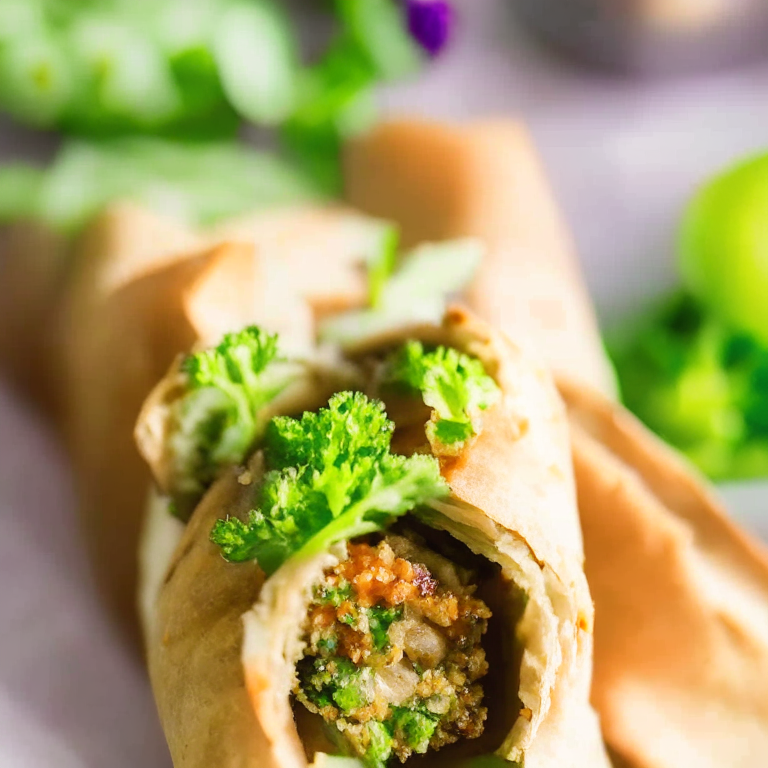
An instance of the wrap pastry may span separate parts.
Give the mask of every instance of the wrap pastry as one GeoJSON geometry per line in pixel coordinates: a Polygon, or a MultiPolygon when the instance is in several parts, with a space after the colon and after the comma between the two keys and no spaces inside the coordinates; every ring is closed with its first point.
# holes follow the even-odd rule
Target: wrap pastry
{"type": "Polygon", "coordinates": [[[372,768],[393,764],[459,765],[477,756],[529,766],[608,766],[597,719],[589,704],[593,619],[575,503],[565,412],[547,372],[533,366],[510,341],[460,310],[451,310],[441,326],[424,325],[360,345],[352,358],[332,360],[283,355],[279,341],[254,327],[226,335],[218,346],[178,360],[147,401],[136,434],[156,480],[155,510],[188,520],[170,557],[159,527],[148,528],[145,552],[155,552],[154,574],[145,604],[147,655],[159,712],[176,768],[245,766],[284,768],[333,765],[340,754],[372,768]]]}
{"type": "Polygon", "coordinates": [[[347,165],[349,200],[373,215],[390,217],[402,225],[406,238],[474,236],[487,241],[492,249],[470,299],[474,309],[517,337],[524,332],[559,373],[559,385],[570,413],[580,517],[585,541],[586,571],[596,609],[595,664],[592,700],[600,715],[607,744],[630,765],[645,768],[760,768],[768,756],[768,557],[763,547],[737,528],[700,475],[611,399],[612,384],[589,302],[572,256],[556,219],[528,139],[519,126],[499,123],[452,127],[420,122],[386,124],[351,149],[347,165]]]}
{"type": "MultiPolygon", "coordinates": [[[[143,400],[177,355],[197,343],[210,344],[228,329],[256,322],[281,333],[285,343],[298,350],[314,344],[314,316],[335,307],[339,294],[349,303],[364,301],[366,254],[387,235],[386,227],[339,207],[315,207],[263,213],[222,226],[221,231],[198,233],[126,203],[107,210],[86,229],[77,243],[67,279],[58,286],[62,297],[56,311],[55,364],[46,365],[45,390],[63,392],[57,418],[73,463],[84,530],[99,584],[121,624],[136,635],[135,604],[138,543],[149,477],[135,449],[132,433],[143,400]],[[321,259],[325,251],[332,251],[337,269],[324,269],[321,259]],[[312,293],[322,269],[324,293],[312,293]]],[[[39,371],[45,358],[44,349],[32,361],[39,371]]]]}

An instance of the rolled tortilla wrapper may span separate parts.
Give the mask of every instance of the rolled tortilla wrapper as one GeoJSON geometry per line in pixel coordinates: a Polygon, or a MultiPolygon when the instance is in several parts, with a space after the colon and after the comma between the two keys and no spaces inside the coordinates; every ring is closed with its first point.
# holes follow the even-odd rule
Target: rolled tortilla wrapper
{"type": "Polygon", "coordinates": [[[734,524],[710,489],[675,452],[667,447],[624,410],[579,387],[561,381],[573,425],[575,470],[587,559],[587,574],[598,612],[593,701],[601,715],[606,736],[613,747],[633,765],[651,768],[715,768],[723,765],[758,768],[768,753],[768,553],[734,524]]]}
{"type": "Polygon", "coordinates": [[[33,222],[22,222],[0,228],[0,362],[0,376],[7,380],[25,397],[39,406],[46,416],[55,417],[61,410],[61,391],[52,383],[60,367],[58,337],[60,326],[58,294],[65,279],[63,267],[68,246],[62,237],[33,222]]]}
{"type": "Polygon", "coordinates": [[[67,399],[65,434],[74,466],[83,525],[99,583],[124,626],[135,630],[136,550],[150,476],[133,443],[133,428],[144,399],[181,350],[217,342],[224,329],[256,323],[281,331],[298,346],[312,344],[312,324],[308,307],[287,289],[266,278],[266,267],[252,245],[225,245],[173,263],[135,279],[91,307],[91,312],[78,312],[71,323],[66,371],[67,399]]]}
{"type": "Polygon", "coordinates": [[[420,121],[392,121],[348,145],[345,161],[346,196],[350,203],[364,212],[394,221],[401,227],[405,244],[477,236],[489,251],[465,298],[473,311],[520,342],[525,342],[552,367],[607,394],[616,395],[614,375],[601,347],[594,313],[571,243],[549,188],[542,166],[525,128],[515,122],[475,123],[460,127],[420,121]]]}
{"type": "MultiPolygon", "coordinates": [[[[364,262],[379,236],[380,225],[339,206],[306,207],[267,212],[227,223],[210,232],[197,232],[129,204],[117,204],[106,211],[85,230],[75,248],[72,271],[58,287],[59,353],[44,389],[63,393],[60,418],[66,442],[71,451],[82,503],[84,528],[101,585],[122,623],[135,630],[136,552],[149,478],[133,444],[133,429],[142,403],[177,355],[199,344],[210,345],[230,329],[256,323],[279,333],[291,349],[309,349],[314,338],[313,316],[339,307],[363,303],[366,291],[364,262]]],[[[33,369],[40,370],[41,360],[33,355],[33,369]]]]}
{"type": "MultiPolygon", "coordinates": [[[[444,530],[471,550],[497,565],[506,588],[498,614],[503,636],[501,669],[489,673],[499,687],[489,699],[489,727],[475,747],[530,766],[608,766],[596,717],[589,704],[592,637],[592,606],[582,567],[583,555],[574,497],[565,413],[546,372],[532,366],[513,344],[459,310],[447,314],[444,326],[412,329],[406,337],[453,346],[479,358],[501,387],[501,401],[483,413],[482,430],[459,459],[445,464],[442,472],[453,490],[449,499],[433,503],[424,516],[431,527],[444,530]],[[509,597],[522,591],[527,596],[521,615],[519,599],[509,597]]],[[[231,470],[204,497],[173,556],[153,604],[156,612],[146,641],[150,673],[162,721],[176,768],[247,766],[304,767],[314,759],[313,743],[329,752],[327,741],[314,742],[311,729],[298,730],[289,699],[295,666],[301,651],[300,624],[320,575],[343,555],[343,546],[309,559],[292,558],[267,580],[256,564],[238,565],[226,563],[208,537],[215,520],[227,515],[242,515],[249,509],[251,494],[248,483],[261,472],[257,453],[243,481],[242,470],[231,470]]],[[[435,753],[439,765],[450,765],[463,754],[459,748],[435,753]]]]}
{"type": "Polygon", "coordinates": [[[601,374],[608,365],[594,363],[604,354],[595,324],[578,320],[592,315],[582,282],[556,276],[568,251],[562,248],[561,232],[524,133],[515,125],[447,127],[416,123],[388,124],[352,148],[348,157],[349,199],[377,215],[393,215],[413,238],[473,234],[511,245],[494,251],[496,258],[509,263],[487,265],[489,280],[476,284],[472,304],[482,314],[492,314],[502,328],[524,327],[561,375],[559,383],[573,422],[574,454],[580,513],[585,542],[587,576],[596,606],[595,663],[593,697],[609,745],[632,765],[648,768],[687,768],[728,765],[757,768],[763,764],[768,733],[766,657],[768,653],[766,619],[768,566],[764,550],[731,522],[706,482],[679,457],[620,407],[583,384],[612,394],[601,374]],[[542,303],[565,308],[581,305],[568,323],[522,323],[514,305],[529,284],[529,270],[542,303]],[[506,304],[497,300],[508,292],[511,298],[506,304]],[[529,248],[535,248],[538,258],[528,258],[529,248]],[[534,282],[548,271],[549,281],[534,282]]]}
{"type": "Polygon", "coordinates": [[[0,339],[0,371],[24,395],[56,421],[63,413],[62,376],[67,364],[67,348],[74,333],[69,327],[88,325],[115,291],[142,275],[229,241],[258,246],[264,253],[274,253],[290,267],[295,291],[303,295],[318,315],[364,304],[368,295],[363,264],[382,225],[340,206],[305,206],[263,211],[228,221],[208,230],[197,230],[128,202],[117,202],[98,215],[73,242],[36,222],[21,222],[0,230],[0,324],[6,331],[0,339]]]}

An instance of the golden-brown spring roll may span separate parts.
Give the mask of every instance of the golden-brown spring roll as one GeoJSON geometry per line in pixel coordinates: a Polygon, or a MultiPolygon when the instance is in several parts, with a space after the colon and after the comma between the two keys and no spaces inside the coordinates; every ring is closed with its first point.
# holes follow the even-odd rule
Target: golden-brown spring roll
{"type": "MultiPolygon", "coordinates": [[[[197,507],[151,601],[152,616],[146,637],[151,679],[175,767],[297,768],[328,764],[317,752],[354,754],[372,767],[391,763],[397,755],[408,764],[458,765],[474,755],[491,754],[530,768],[608,767],[597,719],[589,704],[592,643],[592,605],[582,568],[583,554],[574,495],[565,412],[547,373],[531,365],[517,347],[482,323],[457,310],[449,312],[442,327],[415,327],[399,338],[448,346],[474,358],[493,379],[494,400],[473,415],[472,428],[456,450],[445,454],[440,430],[429,431],[439,418],[417,398],[389,388],[379,373],[398,345],[392,337],[382,346],[373,342],[354,359],[369,392],[382,395],[395,426],[392,449],[440,470],[447,487],[394,525],[356,540],[303,549],[272,569],[265,561],[236,563],[227,563],[209,537],[218,519],[247,518],[264,484],[270,483],[271,449],[256,452],[247,465],[227,470],[197,507]],[[383,626],[382,620],[378,610],[396,611],[383,626]],[[381,645],[374,633],[385,626],[381,645]]],[[[153,422],[166,423],[168,405],[162,397],[144,410],[144,419],[153,422]]],[[[153,452],[155,473],[162,478],[162,452],[153,452]]]]}
{"type": "Polygon", "coordinates": [[[59,296],[66,278],[64,270],[68,245],[64,238],[40,225],[30,222],[20,222],[0,229],[0,347],[0,375],[7,380],[24,396],[39,407],[47,416],[54,417],[60,411],[61,403],[60,389],[52,383],[60,367],[57,337],[59,326],[58,308],[59,296]]]}
{"type": "Polygon", "coordinates": [[[654,436],[627,412],[583,388],[560,382],[573,424],[575,469],[587,560],[587,573],[599,613],[595,643],[595,670],[593,701],[602,717],[607,738],[631,764],[649,768],[716,768],[723,765],[759,768],[768,754],[768,553],[733,523],[714,494],[683,459],[654,436]]]}
{"type": "Polygon", "coordinates": [[[511,122],[475,123],[462,127],[415,121],[383,123],[369,135],[351,143],[346,152],[345,169],[346,197],[352,205],[363,211],[398,223],[407,244],[465,237],[478,237],[489,250],[473,284],[464,297],[473,311],[522,343],[527,338],[546,362],[609,395],[615,394],[615,378],[599,343],[596,321],[570,240],[548,186],[541,164],[523,125],[511,122]]]}
{"type": "Polygon", "coordinates": [[[144,399],[158,378],[162,376],[181,349],[217,341],[225,328],[260,322],[300,344],[312,342],[312,325],[308,308],[288,290],[279,291],[273,280],[265,281],[263,264],[252,245],[224,245],[177,262],[129,282],[87,313],[79,311],[71,324],[67,360],[67,410],[64,430],[75,473],[82,523],[100,585],[125,626],[135,628],[136,551],[146,498],[149,477],[133,443],[133,427],[144,399]]]}
{"type": "Polygon", "coordinates": [[[347,165],[350,199],[376,215],[395,217],[414,238],[473,234],[497,244],[471,299],[474,307],[504,327],[532,334],[532,342],[561,374],[561,388],[573,419],[574,453],[581,519],[585,538],[586,570],[596,608],[594,698],[609,745],[632,765],[647,768],[706,768],[727,765],[756,768],[764,763],[768,748],[768,564],[765,550],[733,525],[701,477],[621,408],[582,384],[611,393],[602,347],[581,280],[572,278],[574,267],[529,142],[522,129],[514,125],[450,127],[419,123],[397,123],[384,126],[351,150],[347,165]],[[538,305],[552,309],[547,323],[531,308],[528,318],[527,288],[538,305]]]}
{"type": "Polygon", "coordinates": [[[308,348],[314,341],[313,317],[341,306],[360,304],[366,295],[364,262],[386,234],[386,227],[341,207],[305,207],[265,213],[225,224],[210,234],[194,232],[127,203],[109,208],[84,231],[74,255],[74,269],[64,289],[58,341],[63,349],[59,370],[51,372],[57,388],[65,391],[62,419],[66,442],[71,451],[80,494],[84,528],[97,567],[98,579],[124,624],[135,628],[136,551],[148,479],[133,445],[133,427],[143,400],[177,355],[197,344],[216,342],[228,329],[256,322],[280,334],[291,348],[308,348]]]}

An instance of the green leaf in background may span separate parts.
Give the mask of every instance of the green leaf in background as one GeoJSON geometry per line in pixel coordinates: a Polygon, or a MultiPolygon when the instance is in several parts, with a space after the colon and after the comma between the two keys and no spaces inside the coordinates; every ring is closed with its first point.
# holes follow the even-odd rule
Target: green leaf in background
{"type": "Polygon", "coordinates": [[[241,119],[226,99],[213,49],[213,41],[222,6],[221,0],[168,0],[160,4],[154,27],[154,35],[166,57],[182,102],[181,114],[176,132],[182,131],[187,135],[215,137],[233,137],[241,119]]]}
{"type": "Polygon", "coordinates": [[[1,0],[0,5],[0,45],[10,40],[17,39],[28,36],[36,36],[42,27],[44,15],[41,0],[1,0]]]}
{"type": "Polygon", "coordinates": [[[350,36],[364,53],[377,76],[387,80],[393,80],[405,77],[417,71],[422,61],[422,55],[419,47],[408,32],[401,3],[394,0],[336,0],[336,9],[350,36]]]}
{"type": "Polygon", "coordinates": [[[76,85],[70,62],[56,40],[43,29],[35,33],[6,40],[0,48],[0,101],[10,114],[33,125],[43,127],[52,125],[64,114],[76,85]]]}
{"type": "Polygon", "coordinates": [[[67,48],[78,67],[79,91],[65,121],[70,127],[98,130],[113,122],[135,126],[139,129],[156,129],[172,120],[181,110],[181,96],[175,85],[168,62],[160,48],[143,30],[137,28],[127,19],[117,19],[109,15],[89,15],[78,18],[68,29],[67,48]]]}
{"type": "Polygon", "coordinates": [[[382,232],[382,241],[381,246],[375,254],[369,261],[369,302],[372,309],[376,309],[381,306],[386,285],[396,266],[397,254],[400,238],[399,229],[393,225],[384,225],[382,232]]]}
{"type": "Polygon", "coordinates": [[[301,163],[305,165],[323,187],[336,194],[341,192],[341,172],[339,158],[343,140],[367,129],[375,121],[376,109],[372,91],[376,80],[376,75],[364,53],[354,40],[343,34],[331,46],[319,63],[301,73],[298,83],[296,110],[282,128],[281,134],[284,144],[301,163]]]}
{"type": "Polygon", "coordinates": [[[611,347],[625,402],[647,425],[667,441],[681,450],[709,476],[718,480],[768,476],[768,347],[752,335],[732,330],[690,296],[682,294],[665,303],[611,347]]]}
{"type": "MultiPolygon", "coordinates": [[[[375,87],[379,82],[412,73],[423,59],[417,43],[410,38],[401,2],[397,0],[335,0],[325,5],[337,24],[328,50],[308,66],[300,61],[297,31],[290,14],[279,0],[0,0],[0,108],[21,121],[93,140],[147,134],[185,140],[233,139],[243,120],[268,128],[278,128],[283,147],[327,195],[341,192],[340,152],[343,140],[369,128],[376,116],[375,87]]],[[[77,188],[68,202],[59,192],[44,194],[43,212],[59,223],[81,221],[100,199],[112,199],[116,191],[133,190],[147,168],[129,169],[119,158],[106,169],[104,192],[97,192],[91,182],[77,188]]],[[[77,179],[92,178],[93,157],[83,149],[53,172],[54,179],[72,172],[77,179]]],[[[152,197],[168,197],[167,190],[176,186],[175,175],[166,182],[157,178],[152,197]]],[[[211,196],[222,202],[221,209],[232,207],[219,185],[211,196]]],[[[235,182],[231,198],[242,188],[235,182]]]]}
{"type": "Polygon", "coordinates": [[[213,46],[215,59],[219,68],[225,93],[240,114],[257,124],[276,125],[284,121],[293,111],[296,97],[296,81],[298,66],[298,55],[296,51],[289,21],[279,4],[260,0],[243,0],[226,9],[216,27],[213,46]]]}
{"type": "Polygon", "coordinates": [[[63,149],[42,180],[34,207],[36,215],[49,225],[64,231],[75,231],[112,200],[127,199],[142,203],[158,212],[168,214],[193,224],[207,224],[223,218],[263,207],[293,203],[321,197],[319,190],[306,176],[280,158],[229,142],[186,142],[140,137],[131,137],[97,142],[69,142],[63,149]]]}
{"type": "Polygon", "coordinates": [[[689,290],[727,324],[751,333],[768,345],[768,154],[750,160],[727,171],[705,185],[693,199],[684,217],[680,242],[680,256],[683,278],[689,290]]]}

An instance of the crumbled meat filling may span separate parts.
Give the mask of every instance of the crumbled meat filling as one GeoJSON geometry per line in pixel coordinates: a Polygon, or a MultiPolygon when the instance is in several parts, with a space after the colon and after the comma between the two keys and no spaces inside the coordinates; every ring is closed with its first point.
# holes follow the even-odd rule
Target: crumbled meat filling
{"type": "Polygon", "coordinates": [[[483,688],[478,681],[489,671],[481,641],[491,614],[484,602],[472,596],[475,588],[460,586],[459,578],[451,578],[450,590],[422,564],[397,556],[386,539],[375,546],[363,543],[348,545],[348,559],[326,572],[322,583],[316,589],[304,628],[305,652],[298,664],[294,693],[303,706],[320,715],[342,733],[355,753],[373,768],[384,766],[393,755],[404,762],[411,754],[435,750],[464,738],[471,739],[481,736],[488,710],[482,706],[483,688]]]}

